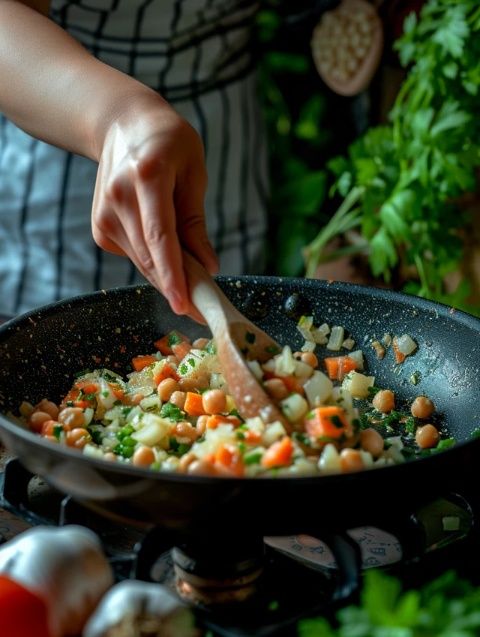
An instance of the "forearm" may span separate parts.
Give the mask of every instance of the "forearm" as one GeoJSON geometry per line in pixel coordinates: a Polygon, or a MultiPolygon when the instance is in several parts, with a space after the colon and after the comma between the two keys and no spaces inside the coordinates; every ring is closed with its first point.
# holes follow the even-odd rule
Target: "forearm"
{"type": "Polygon", "coordinates": [[[143,107],[151,102],[155,105],[160,99],[152,90],[126,75],[98,61],[72,37],[46,17],[18,2],[7,0],[0,0],[0,111],[27,132],[48,142],[99,161],[106,133],[121,111],[141,102],[143,107]]]}

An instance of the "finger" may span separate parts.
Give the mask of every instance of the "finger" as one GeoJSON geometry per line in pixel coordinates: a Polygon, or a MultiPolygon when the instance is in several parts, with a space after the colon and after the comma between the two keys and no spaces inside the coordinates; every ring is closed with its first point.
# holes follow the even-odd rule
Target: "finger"
{"type": "Polygon", "coordinates": [[[98,226],[92,214],[92,235],[95,242],[99,247],[106,251],[119,256],[128,257],[128,254],[120,247],[126,243],[123,228],[120,222],[113,211],[109,210],[107,212],[103,212],[102,215],[109,218],[108,224],[102,226],[102,229],[98,226]]]}
{"type": "Polygon", "coordinates": [[[207,179],[205,170],[197,167],[195,171],[191,170],[179,179],[175,194],[175,205],[177,213],[178,233],[181,243],[205,268],[212,275],[218,273],[218,258],[209,240],[205,220],[204,203],[207,179]]]}
{"type": "Polygon", "coordinates": [[[173,201],[174,179],[162,173],[161,177],[138,184],[137,192],[144,246],[146,246],[151,259],[151,267],[152,275],[158,279],[160,287],[167,297],[173,310],[179,314],[188,314],[191,310],[191,305],[184,273],[180,243],[177,234],[175,212],[173,201]]]}

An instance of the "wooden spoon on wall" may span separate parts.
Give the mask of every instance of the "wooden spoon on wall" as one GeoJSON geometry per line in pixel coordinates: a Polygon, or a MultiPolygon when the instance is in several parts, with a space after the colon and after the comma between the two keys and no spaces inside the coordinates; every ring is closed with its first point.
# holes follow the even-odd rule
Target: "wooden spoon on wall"
{"type": "Polygon", "coordinates": [[[325,13],[313,31],[311,43],[312,56],[319,74],[327,86],[340,95],[353,96],[364,90],[370,83],[379,65],[383,48],[383,28],[382,23],[374,7],[365,0],[343,0],[337,8],[325,13]]]}

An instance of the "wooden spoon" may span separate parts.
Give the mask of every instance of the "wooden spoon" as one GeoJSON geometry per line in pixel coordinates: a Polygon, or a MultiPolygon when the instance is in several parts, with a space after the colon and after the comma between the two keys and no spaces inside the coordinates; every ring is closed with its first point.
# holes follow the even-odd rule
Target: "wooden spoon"
{"type": "Polygon", "coordinates": [[[211,277],[191,255],[184,253],[184,264],[192,303],[204,318],[214,338],[218,356],[226,382],[240,414],[245,418],[260,416],[265,423],[280,421],[288,432],[292,431],[291,425],[261,386],[246,362],[247,357],[252,360],[264,362],[281,350],[280,346],[269,336],[239,312],[226,297],[211,277]]]}

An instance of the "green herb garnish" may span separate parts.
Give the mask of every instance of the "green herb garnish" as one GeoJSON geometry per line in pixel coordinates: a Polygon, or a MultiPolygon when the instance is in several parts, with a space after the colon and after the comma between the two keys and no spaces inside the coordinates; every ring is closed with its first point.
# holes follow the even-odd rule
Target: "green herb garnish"
{"type": "Polygon", "coordinates": [[[182,341],[181,337],[176,333],[177,332],[171,331],[167,337],[167,343],[168,347],[172,348],[172,346],[180,344],[182,341]]]}
{"type": "Polygon", "coordinates": [[[262,452],[255,452],[244,456],[243,460],[246,466],[260,463],[262,456],[262,452]]]}
{"type": "Polygon", "coordinates": [[[168,418],[173,421],[178,422],[185,419],[185,413],[178,407],[172,403],[168,402],[162,405],[160,412],[160,416],[164,418],[168,418]]]}

